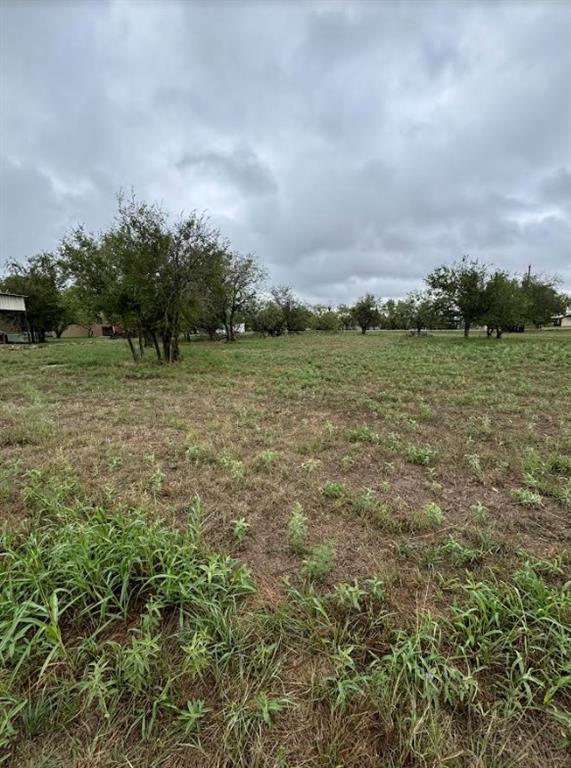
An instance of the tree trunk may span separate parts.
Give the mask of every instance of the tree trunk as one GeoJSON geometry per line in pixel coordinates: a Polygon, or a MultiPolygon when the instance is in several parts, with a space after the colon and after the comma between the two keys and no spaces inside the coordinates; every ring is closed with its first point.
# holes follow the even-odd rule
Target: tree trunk
{"type": "Polygon", "coordinates": [[[138,362],[137,354],[131,338],[130,333],[127,333],[127,340],[133,359],[134,362],[138,362]]]}
{"type": "Polygon", "coordinates": [[[170,338],[168,333],[163,333],[162,335],[163,353],[163,357],[166,363],[170,361],[170,338]]]}
{"type": "Polygon", "coordinates": [[[361,332],[363,335],[366,334],[366,330],[367,330],[366,326],[362,326],[361,328],[361,332]]]}
{"type": "Polygon", "coordinates": [[[464,326],[464,337],[467,338],[469,337],[470,325],[471,324],[467,321],[465,321],[464,326]]]}
{"type": "Polygon", "coordinates": [[[179,344],[178,333],[175,333],[171,338],[171,350],[170,363],[177,362],[180,358],[179,344]]]}
{"type": "Polygon", "coordinates": [[[125,317],[122,317],[124,331],[134,362],[138,362],[137,353],[132,341],[131,337],[131,333],[127,327],[127,322],[125,317]]]}
{"type": "Polygon", "coordinates": [[[152,341],[157,357],[158,363],[162,362],[160,349],[156,334],[154,330],[151,333],[151,337],[152,341]]]}
{"type": "Polygon", "coordinates": [[[496,338],[499,339],[502,337],[503,329],[499,327],[497,327],[496,330],[496,338]]]}

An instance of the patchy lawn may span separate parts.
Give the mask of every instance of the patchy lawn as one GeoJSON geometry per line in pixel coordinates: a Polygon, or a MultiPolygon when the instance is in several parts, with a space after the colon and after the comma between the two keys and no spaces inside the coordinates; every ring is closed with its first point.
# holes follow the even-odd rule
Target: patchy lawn
{"type": "Polygon", "coordinates": [[[104,340],[53,342],[42,348],[0,349],[0,502],[5,530],[0,571],[0,740],[9,764],[29,766],[394,766],[564,766],[569,742],[570,605],[568,547],[571,536],[571,331],[542,331],[496,340],[445,333],[415,339],[402,333],[340,334],[188,344],[178,366],[132,365],[123,342],[104,340]]]}

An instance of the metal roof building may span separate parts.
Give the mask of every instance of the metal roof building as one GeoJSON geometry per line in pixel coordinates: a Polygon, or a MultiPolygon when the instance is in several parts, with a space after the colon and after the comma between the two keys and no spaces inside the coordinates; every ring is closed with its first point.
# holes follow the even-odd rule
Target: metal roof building
{"type": "Polygon", "coordinates": [[[25,313],[26,309],[24,296],[16,294],[6,293],[0,292],[0,311],[17,312],[21,312],[25,313]]]}
{"type": "Polygon", "coordinates": [[[8,293],[0,292],[0,344],[27,341],[28,337],[24,333],[27,327],[25,297],[21,295],[8,293]]]}

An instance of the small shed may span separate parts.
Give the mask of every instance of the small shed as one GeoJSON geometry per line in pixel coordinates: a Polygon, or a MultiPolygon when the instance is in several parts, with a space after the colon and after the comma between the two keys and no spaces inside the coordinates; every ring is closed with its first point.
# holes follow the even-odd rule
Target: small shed
{"type": "Polygon", "coordinates": [[[13,341],[26,341],[27,337],[24,335],[26,330],[26,311],[25,296],[15,294],[0,292],[0,343],[9,343],[13,341]]]}
{"type": "Polygon", "coordinates": [[[553,322],[554,326],[559,327],[571,328],[571,309],[568,309],[566,313],[559,315],[553,317],[553,322]]]}

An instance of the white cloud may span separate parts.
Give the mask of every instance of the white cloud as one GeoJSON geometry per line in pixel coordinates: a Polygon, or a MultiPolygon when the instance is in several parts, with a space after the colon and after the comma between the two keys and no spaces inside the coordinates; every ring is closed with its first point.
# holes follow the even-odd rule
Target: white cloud
{"type": "Polygon", "coordinates": [[[25,3],[8,0],[0,6],[0,263],[53,247],[66,228],[78,221],[98,230],[112,217],[116,190],[134,187],[139,196],[159,201],[174,213],[204,207],[238,248],[256,251],[276,283],[290,283],[309,299],[348,301],[368,290],[394,297],[416,287],[429,268],[467,252],[507,269],[558,272],[571,290],[571,99],[564,91],[571,76],[571,6],[559,2],[473,3],[255,3],[139,2],[25,3]]]}

